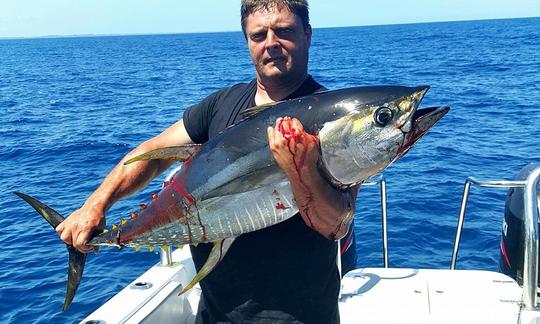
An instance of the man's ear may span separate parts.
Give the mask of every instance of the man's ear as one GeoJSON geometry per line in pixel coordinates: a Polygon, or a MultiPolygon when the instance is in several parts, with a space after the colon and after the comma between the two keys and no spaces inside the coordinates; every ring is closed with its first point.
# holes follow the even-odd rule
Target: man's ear
{"type": "Polygon", "coordinates": [[[308,47],[312,46],[311,45],[312,33],[312,28],[310,24],[308,24],[305,29],[305,34],[307,39],[308,47]]]}

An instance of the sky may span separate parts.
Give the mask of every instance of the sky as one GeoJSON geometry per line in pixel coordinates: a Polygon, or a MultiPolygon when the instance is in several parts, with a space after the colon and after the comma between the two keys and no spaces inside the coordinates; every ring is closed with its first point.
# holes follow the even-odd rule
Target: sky
{"type": "MultiPolygon", "coordinates": [[[[190,1],[170,0],[0,0],[0,38],[9,37],[35,37],[57,35],[83,35],[180,33],[230,31],[240,31],[239,0],[190,1]]],[[[540,0],[378,0],[374,1],[356,0],[310,0],[310,15],[313,28],[351,26],[376,25],[423,22],[506,18],[540,17],[540,0]]]]}

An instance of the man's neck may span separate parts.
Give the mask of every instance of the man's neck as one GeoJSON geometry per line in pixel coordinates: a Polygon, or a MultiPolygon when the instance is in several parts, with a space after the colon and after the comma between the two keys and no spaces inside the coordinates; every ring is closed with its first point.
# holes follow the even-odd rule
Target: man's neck
{"type": "Polygon", "coordinates": [[[255,101],[256,105],[261,105],[282,100],[298,89],[304,82],[308,76],[307,73],[300,78],[295,79],[288,82],[272,83],[268,82],[263,82],[257,77],[257,91],[255,97],[255,101]]]}

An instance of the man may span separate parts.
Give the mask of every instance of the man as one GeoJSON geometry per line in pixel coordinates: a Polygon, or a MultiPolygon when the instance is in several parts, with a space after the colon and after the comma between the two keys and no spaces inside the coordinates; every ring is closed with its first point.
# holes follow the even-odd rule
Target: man
{"type": "MultiPolygon", "coordinates": [[[[342,191],[331,186],[320,174],[317,168],[319,153],[318,138],[306,133],[292,139],[283,135],[289,131],[302,131],[302,124],[297,120],[284,116],[276,121],[275,127],[268,127],[269,146],[276,162],[288,177],[300,212],[285,222],[238,237],[225,258],[201,283],[205,306],[200,316],[201,322],[266,323],[339,323],[337,304],[340,282],[336,261],[337,249],[336,241],[347,233],[354,207],[354,202],[358,188],[342,191]]],[[[241,111],[253,106],[308,95],[324,88],[308,75],[307,67],[312,31],[309,23],[307,2],[303,0],[243,0],[241,9],[243,30],[256,72],[256,79],[248,84],[238,84],[213,93],[198,104],[187,109],[182,119],[157,136],[143,143],[125,157],[111,172],[80,209],[71,214],[56,230],[65,242],[86,253],[91,249],[86,244],[92,231],[103,225],[105,212],[116,201],[142,188],[154,178],[170,166],[172,162],[155,160],[135,163],[125,166],[123,162],[136,155],[159,148],[190,143],[204,143],[224,129],[241,119],[241,111]]],[[[210,244],[201,244],[191,249],[195,264],[198,270],[206,260],[211,249],[210,244]]]]}

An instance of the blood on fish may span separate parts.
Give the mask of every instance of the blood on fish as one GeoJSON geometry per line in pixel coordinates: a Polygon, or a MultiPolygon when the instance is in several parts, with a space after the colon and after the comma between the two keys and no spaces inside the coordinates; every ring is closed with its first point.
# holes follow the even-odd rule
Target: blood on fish
{"type": "MultiPolygon", "coordinates": [[[[190,194],[186,192],[186,191],[178,181],[174,177],[170,182],[174,187],[189,203],[183,205],[186,211],[186,215],[191,215],[191,207],[194,206],[197,214],[198,225],[201,226],[201,232],[202,230],[201,239],[203,241],[207,241],[206,227],[202,224],[197,206],[196,205],[196,201],[194,197],[190,194]]],[[[187,224],[188,228],[189,242],[191,243],[193,240],[192,230],[188,219],[187,224]]],[[[177,178],[182,181],[181,177],[177,178]]]]}
{"type": "Polygon", "coordinates": [[[283,210],[289,209],[291,207],[287,207],[283,204],[284,203],[278,202],[275,207],[276,209],[283,210]]]}
{"type": "Polygon", "coordinates": [[[282,203],[281,202],[280,196],[278,191],[274,189],[272,193],[272,197],[276,200],[276,203],[275,208],[279,210],[285,210],[290,208],[291,207],[287,207],[282,203]]]}
{"type": "Polygon", "coordinates": [[[183,189],[177,181],[173,178],[171,181],[171,182],[176,190],[185,198],[192,204],[195,204],[195,199],[183,189]]]}

